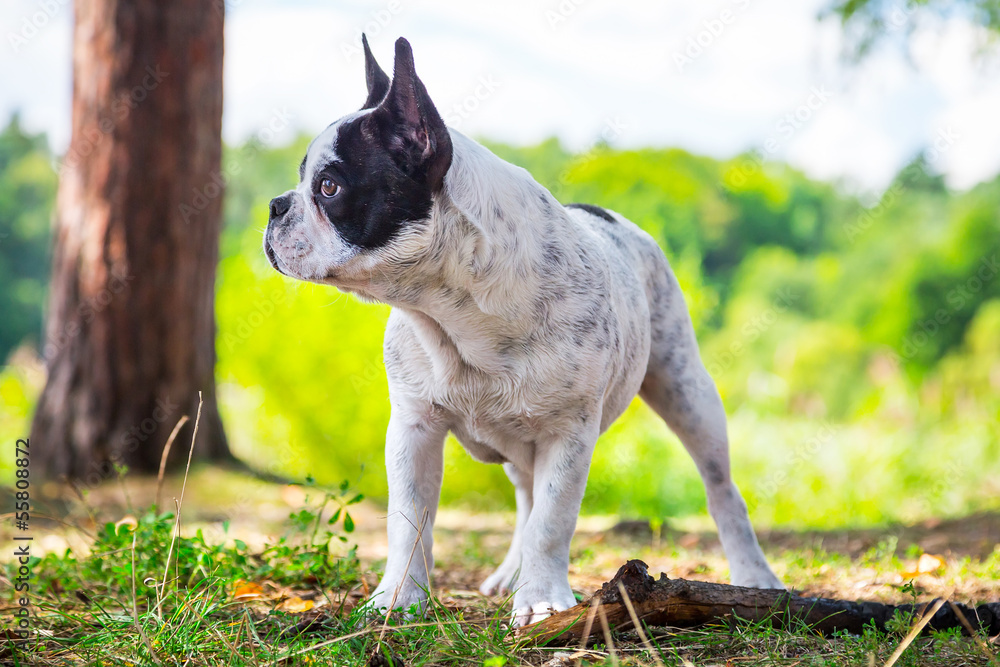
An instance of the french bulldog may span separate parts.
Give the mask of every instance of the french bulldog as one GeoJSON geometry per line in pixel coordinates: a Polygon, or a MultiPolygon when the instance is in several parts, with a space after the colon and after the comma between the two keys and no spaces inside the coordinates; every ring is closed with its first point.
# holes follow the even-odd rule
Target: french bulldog
{"type": "Polygon", "coordinates": [[[735,585],[782,589],[759,546],[743,500],[730,475],[726,417],[720,397],[703,364],[682,293],[661,248],[652,237],[618,213],[588,204],[561,204],[525,170],[510,164],[444,123],[416,72],[409,42],[397,40],[392,80],[379,66],[363,39],[368,95],[361,109],[334,122],[312,141],[299,167],[299,186],[271,200],[263,250],[274,269],[293,278],[332,286],[366,300],[392,305],[383,342],[391,405],[385,454],[388,483],[388,557],[384,574],[369,603],[373,609],[423,609],[433,567],[432,532],[442,480],[444,440],[451,431],[476,460],[503,465],[516,490],[516,520],[509,553],[479,589],[486,595],[513,592],[513,624],[521,627],[576,604],[568,579],[569,552],[596,441],[638,394],[665,420],[695,460],[735,585]]]}

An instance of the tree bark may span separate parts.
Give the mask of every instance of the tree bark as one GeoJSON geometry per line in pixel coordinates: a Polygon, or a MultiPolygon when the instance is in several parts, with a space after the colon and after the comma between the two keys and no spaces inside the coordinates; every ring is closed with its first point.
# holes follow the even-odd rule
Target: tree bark
{"type": "MultiPolygon", "coordinates": [[[[633,624],[618,585],[623,585],[638,619],[649,626],[690,627],[737,617],[756,622],[768,620],[778,625],[804,624],[817,631],[827,633],[842,630],[860,634],[865,626],[872,623],[881,630],[896,613],[921,615],[931,603],[912,605],[890,605],[873,602],[859,602],[794,596],[785,591],[757,589],[678,579],[671,580],[662,575],[658,581],[648,575],[646,563],[632,559],[589,600],[524,628],[521,632],[538,642],[578,643],[585,633],[589,636],[600,635],[603,626],[599,620],[587,617],[598,601],[611,629],[630,629],[633,624]]],[[[959,610],[973,628],[991,635],[1000,633],[1000,603],[989,603],[973,608],[963,605],[943,606],[931,619],[926,628],[935,630],[963,626],[955,610],[959,610]]]]}
{"type": "Polygon", "coordinates": [[[221,151],[223,3],[204,0],[80,0],[75,3],[72,138],[60,172],[46,338],[43,350],[49,374],[32,422],[33,472],[47,478],[73,478],[92,485],[114,474],[113,462],[140,471],[156,471],[168,433],[183,414],[192,416],[171,453],[170,466],[185,459],[200,390],[205,399],[194,456],[213,460],[230,456],[216,404],[214,294],[222,202],[221,151]]]}

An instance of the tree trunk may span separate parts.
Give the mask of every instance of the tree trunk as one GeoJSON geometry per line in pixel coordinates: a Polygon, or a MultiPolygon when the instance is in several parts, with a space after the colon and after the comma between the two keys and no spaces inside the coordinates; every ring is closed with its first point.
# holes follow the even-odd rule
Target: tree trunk
{"type": "Polygon", "coordinates": [[[185,461],[200,390],[205,398],[194,456],[213,459],[229,457],[215,396],[214,288],[221,217],[222,186],[220,178],[223,38],[223,3],[204,0],[80,0],[75,4],[72,138],[60,171],[49,307],[44,349],[49,376],[34,416],[31,435],[34,473],[49,478],[73,478],[92,485],[113,474],[113,463],[148,472],[156,471],[167,436],[182,414],[191,416],[171,454],[171,465],[185,461]]]}

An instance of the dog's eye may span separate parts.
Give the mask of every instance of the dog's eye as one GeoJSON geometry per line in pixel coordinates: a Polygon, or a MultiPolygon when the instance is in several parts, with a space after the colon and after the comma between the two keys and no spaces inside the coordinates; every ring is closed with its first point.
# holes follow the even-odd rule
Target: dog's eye
{"type": "Polygon", "coordinates": [[[320,190],[322,195],[327,198],[332,198],[339,194],[341,190],[340,186],[330,179],[323,179],[320,185],[320,190]]]}

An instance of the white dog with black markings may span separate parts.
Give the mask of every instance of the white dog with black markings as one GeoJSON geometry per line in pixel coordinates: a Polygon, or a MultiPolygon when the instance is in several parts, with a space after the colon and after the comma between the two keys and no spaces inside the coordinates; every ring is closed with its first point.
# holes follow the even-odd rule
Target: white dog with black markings
{"type": "Polygon", "coordinates": [[[701,361],[692,326],[679,286],[659,246],[649,235],[618,214],[590,205],[562,205],[527,173],[445,125],[415,71],[410,44],[398,39],[391,83],[364,42],[368,96],[362,109],[333,123],[312,142],[299,169],[300,185],[272,200],[263,248],[273,268],[290,277],[329,285],[393,307],[385,333],[384,356],[392,405],[385,448],[389,490],[388,557],[385,573],[370,602],[374,608],[423,606],[433,565],[432,532],[443,473],[443,443],[449,430],[480,462],[501,463],[516,488],[517,518],[510,550],[497,570],[480,587],[484,594],[513,592],[515,626],[530,624],[576,603],[568,581],[569,552],[595,442],[638,394],[668,423],[692,456],[707,488],[708,504],[729,561],[734,585],[781,589],[758,544],[743,500],[731,478],[725,413],[718,394],[701,361]]]}

